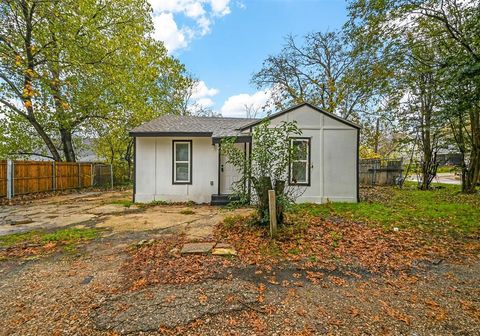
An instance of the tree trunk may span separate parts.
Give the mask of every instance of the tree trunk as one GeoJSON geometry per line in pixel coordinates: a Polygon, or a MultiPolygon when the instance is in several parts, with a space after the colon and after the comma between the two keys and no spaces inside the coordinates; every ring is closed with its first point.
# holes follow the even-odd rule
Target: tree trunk
{"type": "Polygon", "coordinates": [[[252,182],[258,197],[258,214],[259,220],[262,225],[268,225],[269,221],[269,207],[268,190],[273,190],[271,178],[268,176],[262,176],[258,180],[252,177],[252,182]]]}
{"type": "Polygon", "coordinates": [[[22,101],[27,111],[27,115],[25,117],[35,129],[44,142],[55,161],[63,161],[58,151],[50,137],[37,120],[35,116],[32,98],[33,96],[33,76],[35,72],[33,51],[32,44],[33,18],[33,4],[30,9],[25,2],[22,5],[22,11],[25,22],[25,34],[24,38],[25,44],[25,51],[27,62],[27,69],[24,76],[23,92],[22,101]]]}
{"type": "Polygon", "coordinates": [[[472,145],[470,153],[470,159],[468,164],[465,169],[466,171],[461,175],[465,175],[462,187],[462,191],[466,193],[476,193],[476,187],[479,181],[480,175],[480,114],[478,109],[473,111],[473,108],[470,114],[471,133],[472,145]]]}
{"type": "Polygon", "coordinates": [[[465,175],[462,190],[465,193],[476,193],[476,187],[479,181],[480,173],[480,152],[478,148],[474,149],[470,152],[470,160],[464,175],[465,175]]]}
{"type": "MultiPolygon", "coordinates": [[[[58,151],[53,142],[40,124],[38,123],[33,114],[33,108],[32,111],[28,111],[28,117],[27,119],[30,123],[35,129],[44,142],[50,152],[52,156],[55,161],[62,161],[62,159],[58,151]]],[[[29,108],[26,109],[29,110],[29,108]]]]}
{"type": "Polygon", "coordinates": [[[285,185],[285,181],[277,181],[279,180],[275,181],[275,192],[277,200],[276,210],[277,218],[277,224],[282,225],[284,221],[284,201],[283,201],[285,185]]]}
{"type": "Polygon", "coordinates": [[[60,131],[64,155],[67,162],[76,162],[76,157],[72,141],[72,136],[71,131],[61,128],[60,131]]]}
{"type": "Polygon", "coordinates": [[[434,155],[435,139],[435,132],[432,136],[432,129],[434,133],[435,130],[432,124],[434,113],[432,86],[433,79],[431,73],[420,75],[419,91],[420,99],[420,111],[421,115],[420,122],[421,136],[423,156],[421,166],[422,181],[418,187],[422,190],[426,190],[430,189],[431,182],[436,175],[437,166],[436,159],[436,155],[434,155]]]}
{"type": "Polygon", "coordinates": [[[380,130],[380,118],[377,118],[376,123],[375,133],[374,140],[374,150],[375,154],[378,154],[379,150],[379,146],[380,130]]]}
{"type": "Polygon", "coordinates": [[[129,181],[132,181],[134,177],[132,175],[132,163],[133,155],[135,155],[135,153],[133,153],[134,141],[135,138],[131,139],[130,139],[127,145],[125,156],[125,160],[127,161],[128,169],[128,173],[127,171],[129,181]]]}

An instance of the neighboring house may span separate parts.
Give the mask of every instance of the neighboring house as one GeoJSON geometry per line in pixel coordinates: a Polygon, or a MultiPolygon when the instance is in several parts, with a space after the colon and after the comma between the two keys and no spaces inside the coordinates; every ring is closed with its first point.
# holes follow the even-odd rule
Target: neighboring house
{"type": "MultiPolygon", "coordinates": [[[[220,150],[222,137],[236,136],[236,145],[243,149],[247,159],[252,145],[251,130],[263,120],[256,119],[165,115],[131,130],[130,135],[135,138],[135,167],[134,200],[138,202],[148,202],[156,200],[176,202],[192,201],[198,203],[226,204],[232,191],[232,183],[240,179],[239,172],[227,162],[227,158],[223,157],[220,150]]],[[[330,201],[357,202],[359,198],[358,162],[359,126],[305,103],[268,116],[272,125],[287,121],[296,121],[302,133],[301,137],[292,138],[292,145],[307,145],[309,150],[304,160],[297,162],[295,170],[290,172],[290,184],[298,185],[304,191],[297,201],[304,202],[324,203],[330,201]]]]}
{"type": "MultiPolygon", "coordinates": [[[[75,146],[76,160],[78,162],[103,162],[103,160],[97,156],[93,150],[93,146],[94,138],[80,138],[80,141],[75,141],[74,146],[75,146]]],[[[32,161],[53,161],[52,158],[41,155],[30,154],[28,155],[24,155],[19,157],[19,159],[27,160],[32,161]]],[[[35,151],[42,154],[49,155],[48,147],[44,146],[35,151]]]]}
{"type": "Polygon", "coordinates": [[[440,166],[454,166],[461,167],[463,163],[463,158],[462,154],[450,149],[440,149],[437,154],[436,158],[439,165],[440,166]]]}

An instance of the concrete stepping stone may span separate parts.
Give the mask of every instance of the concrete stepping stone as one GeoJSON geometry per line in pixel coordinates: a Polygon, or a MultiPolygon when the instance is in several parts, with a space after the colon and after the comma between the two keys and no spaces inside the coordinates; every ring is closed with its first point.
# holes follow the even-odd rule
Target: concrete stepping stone
{"type": "Polygon", "coordinates": [[[188,243],[184,245],[183,246],[180,252],[182,254],[208,254],[212,250],[215,245],[215,242],[204,242],[200,243],[188,243]]]}
{"type": "Polygon", "coordinates": [[[237,252],[233,246],[229,244],[223,243],[218,243],[212,251],[212,255],[228,256],[229,255],[237,255],[237,252]]]}

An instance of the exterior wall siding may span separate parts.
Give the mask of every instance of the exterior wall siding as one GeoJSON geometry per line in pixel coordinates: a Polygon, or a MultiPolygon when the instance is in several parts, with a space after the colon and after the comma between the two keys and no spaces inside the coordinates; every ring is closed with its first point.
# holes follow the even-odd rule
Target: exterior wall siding
{"type": "Polygon", "coordinates": [[[297,109],[273,119],[270,124],[276,125],[284,121],[295,121],[302,132],[302,136],[311,138],[311,185],[306,187],[298,187],[298,203],[308,202],[312,203],[341,202],[357,202],[357,168],[356,164],[357,156],[357,129],[336,120],[314,110],[308,106],[303,106],[297,109]]]}
{"type": "Polygon", "coordinates": [[[136,170],[136,201],[141,202],[161,201],[176,202],[185,202],[192,201],[198,203],[210,203],[211,195],[217,192],[218,184],[218,150],[216,146],[212,145],[211,138],[207,137],[188,138],[172,137],[158,137],[154,138],[144,137],[137,137],[136,170]],[[192,184],[172,184],[172,168],[173,170],[172,143],[173,140],[192,140],[192,184]]]}

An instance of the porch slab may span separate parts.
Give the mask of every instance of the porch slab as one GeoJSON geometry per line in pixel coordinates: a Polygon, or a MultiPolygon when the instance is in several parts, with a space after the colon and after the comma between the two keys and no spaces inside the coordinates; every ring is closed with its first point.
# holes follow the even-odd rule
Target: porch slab
{"type": "Polygon", "coordinates": [[[183,246],[180,252],[182,254],[206,254],[210,253],[215,245],[215,242],[204,242],[200,243],[188,243],[184,245],[183,246]]]}

